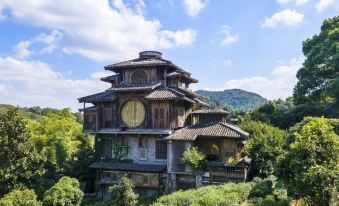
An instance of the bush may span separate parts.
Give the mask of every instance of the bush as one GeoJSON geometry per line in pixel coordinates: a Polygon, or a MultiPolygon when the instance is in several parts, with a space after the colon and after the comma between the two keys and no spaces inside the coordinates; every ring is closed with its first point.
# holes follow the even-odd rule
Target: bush
{"type": "Polygon", "coordinates": [[[198,150],[198,148],[194,147],[187,149],[183,154],[182,162],[186,165],[192,167],[192,169],[196,170],[203,166],[204,161],[205,159],[205,155],[198,150]]]}
{"type": "Polygon", "coordinates": [[[255,184],[253,188],[250,193],[250,196],[253,197],[260,197],[265,198],[267,195],[272,194],[273,186],[274,182],[270,179],[265,179],[263,180],[259,178],[254,178],[254,184],[255,184]]]}
{"type": "Polygon", "coordinates": [[[242,201],[246,200],[252,188],[253,184],[251,183],[240,183],[238,184],[232,183],[216,186],[208,186],[202,187],[198,189],[194,189],[185,191],[178,191],[171,194],[160,197],[152,206],[163,206],[167,205],[176,206],[205,205],[232,206],[237,206],[242,201]]]}
{"type": "Polygon", "coordinates": [[[46,206],[79,206],[81,203],[83,197],[83,193],[79,188],[80,185],[78,180],[73,178],[67,177],[65,176],[60,179],[55,185],[45,192],[43,200],[43,205],[46,206]]]}
{"type": "Polygon", "coordinates": [[[135,187],[134,186],[131,180],[125,176],[123,176],[120,181],[120,183],[111,187],[110,186],[111,200],[112,205],[117,206],[133,206],[137,205],[138,201],[138,195],[134,193],[133,189],[135,187]]]}
{"type": "Polygon", "coordinates": [[[9,193],[5,195],[1,200],[0,198],[0,206],[41,206],[41,204],[37,199],[37,197],[33,190],[25,189],[23,190],[13,190],[9,193]]]}

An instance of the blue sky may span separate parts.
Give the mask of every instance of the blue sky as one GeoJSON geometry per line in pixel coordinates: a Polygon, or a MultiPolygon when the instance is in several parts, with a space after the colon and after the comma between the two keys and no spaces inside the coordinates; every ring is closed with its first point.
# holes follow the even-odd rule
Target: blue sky
{"type": "Polygon", "coordinates": [[[226,0],[115,0],[110,1],[88,0],[59,1],[36,0],[0,0],[0,102],[24,106],[32,106],[36,105],[60,108],[67,107],[74,109],[81,107],[75,98],[105,90],[109,85],[98,81],[98,78],[111,74],[103,69],[105,65],[138,57],[138,52],[145,50],[157,50],[162,52],[164,58],[172,61],[183,68],[191,72],[193,77],[201,81],[191,89],[222,90],[232,88],[239,88],[258,93],[269,99],[285,98],[291,95],[296,81],[295,74],[304,60],[301,49],[303,40],[318,33],[323,20],[339,14],[339,0],[240,0],[236,1],[226,0]]]}

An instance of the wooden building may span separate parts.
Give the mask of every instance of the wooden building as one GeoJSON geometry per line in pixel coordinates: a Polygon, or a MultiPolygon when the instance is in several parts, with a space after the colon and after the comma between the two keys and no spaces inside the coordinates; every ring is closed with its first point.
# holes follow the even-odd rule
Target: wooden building
{"type": "Polygon", "coordinates": [[[196,146],[206,153],[211,163],[208,167],[212,170],[218,170],[215,174],[211,171],[208,178],[201,176],[202,181],[197,181],[193,186],[198,186],[204,182],[214,183],[216,179],[210,176],[221,178],[225,181],[233,180],[242,181],[246,179],[246,161],[241,160],[235,165],[230,166],[223,163],[230,157],[236,155],[237,151],[248,134],[237,127],[226,123],[225,119],[227,112],[222,110],[202,109],[206,104],[200,97],[189,89],[189,84],[199,82],[190,76],[191,74],[169,61],[162,58],[162,53],[154,51],[139,52],[139,58],[106,66],[105,69],[115,73],[111,75],[100,79],[111,85],[106,91],[80,98],[79,102],[84,103],[84,108],[79,110],[84,113],[84,132],[95,134],[95,143],[96,161],[89,166],[97,171],[96,189],[99,196],[106,197],[110,185],[117,183],[123,174],[127,174],[133,181],[136,186],[136,190],[142,195],[149,195],[158,191],[164,191],[166,187],[169,191],[192,186],[191,181],[181,185],[180,178],[186,179],[199,178],[190,171],[182,167],[181,158],[183,151],[190,146],[196,146]],[[220,148],[219,153],[212,158],[208,147],[214,145],[220,148]],[[226,177],[218,173],[227,174],[226,177]],[[88,102],[92,106],[87,106],[88,102]]]}

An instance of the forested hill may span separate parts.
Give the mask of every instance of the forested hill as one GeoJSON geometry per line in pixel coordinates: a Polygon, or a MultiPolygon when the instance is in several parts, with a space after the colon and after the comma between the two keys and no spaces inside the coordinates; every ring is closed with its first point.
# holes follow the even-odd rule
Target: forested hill
{"type": "Polygon", "coordinates": [[[199,90],[195,92],[199,94],[200,95],[212,99],[212,102],[217,101],[225,104],[229,106],[233,109],[247,110],[255,108],[259,106],[268,102],[268,100],[257,94],[239,89],[228,89],[230,90],[218,91],[213,91],[199,90]]]}

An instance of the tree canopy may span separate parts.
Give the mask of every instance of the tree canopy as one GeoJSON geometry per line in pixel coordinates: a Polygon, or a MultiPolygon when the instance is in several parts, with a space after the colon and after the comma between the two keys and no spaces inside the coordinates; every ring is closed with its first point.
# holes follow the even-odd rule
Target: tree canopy
{"type": "Polygon", "coordinates": [[[34,142],[32,140],[23,118],[18,112],[16,108],[10,109],[6,112],[0,115],[0,186],[0,197],[15,188],[31,187],[33,180],[39,177],[44,173],[43,167],[43,160],[35,148],[34,142]]]}
{"type": "Polygon", "coordinates": [[[290,143],[287,148],[287,152],[283,157],[278,168],[278,174],[284,180],[288,187],[290,193],[297,197],[303,197],[308,198],[316,205],[331,205],[331,202],[338,200],[339,176],[339,140],[338,136],[339,132],[338,128],[339,124],[339,119],[328,119],[322,118],[308,117],[291,129],[290,136],[290,143]]]}
{"type": "MultiPolygon", "coordinates": [[[[335,17],[325,20],[321,26],[321,30],[319,34],[307,39],[303,43],[303,52],[306,58],[302,68],[297,73],[298,82],[294,89],[294,99],[296,104],[318,104],[330,107],[335,106],[337,102],[339,94],[338,90],[339,72],[339,16],[335,16],[335,17]]],[[[331,111],[336,113],[337,116],[339,112],[333,109],[331,111]]]]}
{"type": "Polygon", "coordinates": [[[252,175],[257,176],[267,176],[274,173],[277,162],[278,164],[279,157],[284,153],[284,147],[286,140],[287,133],[284,131],[277,128],[264,123],[254,121],[250,120],[245,120],[239,125],[242,129],[250,133],[249,138],[244,147],[244,151],[248,156],[252,158],[252,175]]]}

